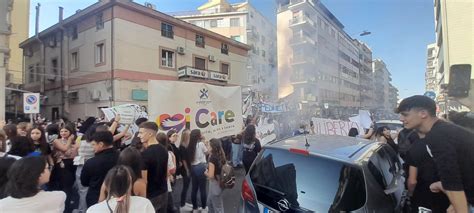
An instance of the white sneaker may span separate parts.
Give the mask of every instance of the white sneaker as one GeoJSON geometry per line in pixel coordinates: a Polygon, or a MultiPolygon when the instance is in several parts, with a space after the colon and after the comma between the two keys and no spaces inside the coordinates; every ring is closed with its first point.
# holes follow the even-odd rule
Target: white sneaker
{"type": "Polygon", "coordinates": [[[201,211],[199,210],[194,209],[193,208],[192,213],[199,213],[201,211]]]}
{"type": "Polygon", "coordinates": [[[204,208],[206,209],[199,208],[200,212],[203,213],[208,213],[208,207],[204,208]]]}
{"type": "Polygon", "coordinates": [[[185,205],[186,206],[190,207],[192,210],[193,206],[193,205],[189,203],[186,202],[185,205]]]}
{"type": "Polygon", "coordinates": [[[185,212],[193,212],[193,209],[191,205],[191,207],[186,205],[181,207],[180,208],[180,212],[184,213],[185,212]]]}

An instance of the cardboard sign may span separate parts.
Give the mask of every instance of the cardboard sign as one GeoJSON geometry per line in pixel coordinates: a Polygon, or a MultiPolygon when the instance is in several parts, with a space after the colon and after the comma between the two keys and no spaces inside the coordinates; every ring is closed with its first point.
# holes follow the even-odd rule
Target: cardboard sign
{"type": "Polygon", "coordinates": [[[314,124],[314,130],[316,135],[335,135],[348,136],[349,130],[352,128],[357,128],[360,133],[363,133],[364,131],[361,124],[357,122],[349,121],[335,120],[319,118],[314,118],[313,116],[312,120],[314,124]]]}

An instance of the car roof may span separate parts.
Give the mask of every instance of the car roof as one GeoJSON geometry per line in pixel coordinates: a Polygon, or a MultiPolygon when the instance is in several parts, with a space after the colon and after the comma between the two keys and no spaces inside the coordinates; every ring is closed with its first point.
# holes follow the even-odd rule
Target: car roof
{"type": "Polygon", "coordinates": [[[400,124],[404,124],[399,120],[378,120],[380,121],[376,121],[376,123],[387,123],[400,124]]]}
{"type": "Polygon", "coordinates": [[[274,148],[290,150],[291,149],[307,150],[312,155],[321,156],[352,164],[357,164],[371,156],[371,150],[375,150],[376,148],[380,147],[380,143],[360,138],[346,136],[328,135],[311,135],[307,134],[305,139],[305,135],[300,135],[277,141],[267,144],[264,148],[274,148]],[[306,146],[306,139],[307,139],[309,146],[306,146]]]}

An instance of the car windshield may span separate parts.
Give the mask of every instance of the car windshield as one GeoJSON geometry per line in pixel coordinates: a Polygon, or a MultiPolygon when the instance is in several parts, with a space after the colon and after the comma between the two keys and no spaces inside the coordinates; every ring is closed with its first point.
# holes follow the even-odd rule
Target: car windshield
{"type": "Polygon", "coordinates": [[[382,126],[386,126],[391,130],[398,130],[403,128],[403,125],[399,123],[377,123],[376,126],[378,127],[382,126]]]}
{"type": "Polygon", "coordinates": [[[356,210],[364,205],[366,200],[365,191],[365,185],[362,172],[359,168],[341,162],[319,157],[302,155],[290,152],[286,150],[267,148],[263,153],[256,161],[250,172],[250,176],[256,192],[258,201],[268,207],[279,210],[278,202],[286,199],[290,204],[290,209],[299,212],[335,212],[356,210]]]}

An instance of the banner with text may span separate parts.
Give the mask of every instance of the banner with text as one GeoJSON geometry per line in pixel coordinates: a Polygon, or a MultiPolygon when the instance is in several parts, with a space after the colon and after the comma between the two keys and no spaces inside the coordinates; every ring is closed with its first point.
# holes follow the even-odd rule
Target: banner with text
{"type": "Polygon", "coordinates": [[[191,129],[200,129],[202,134],[208,139],[213,138],[217,138],[237,134],[242,130],[243,124],[242,118],[241,89],[239,86],[225,87],[202,83],[152,80],[148,82],[149,100],[148,104],[150,119],[156,122],[161,130],[167,131],[173,129],[179,132],[186,128],[191,129]]]}
{"type": "Polygon", "coordinates": [[[357,128],[359,132],[359,133],[363,134],[364,130],[361,124],[357,122],[347,121],[318,118],[313,117],[312,120],[314,124],[314,131],[316,135],[335,135],[348,136],[348,133],[351,128],[357,128]]]}

